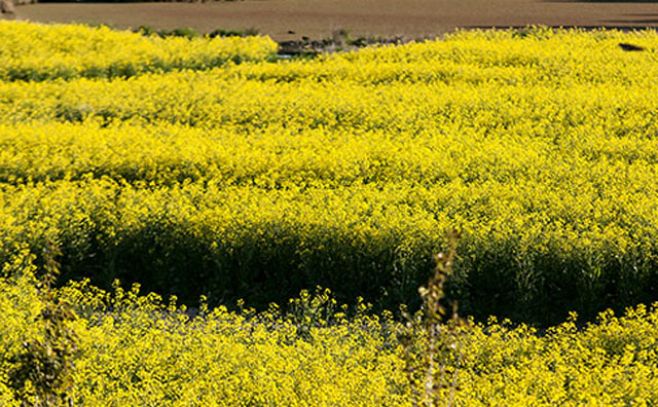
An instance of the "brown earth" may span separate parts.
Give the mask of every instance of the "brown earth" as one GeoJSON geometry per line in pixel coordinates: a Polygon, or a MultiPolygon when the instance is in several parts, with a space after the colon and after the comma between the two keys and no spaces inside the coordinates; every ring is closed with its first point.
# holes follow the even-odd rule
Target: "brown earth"
{"type": "Polygon", "coordinates": [[[614,3],[601,3],[570,1],[506,0],[247,0],[236,2],[191,3],[47,3],[17,7],[17,18],[45,22],[66,22],[103,23],[119,28],[135,28],[141,25],[148,25],[160,29],[191,27],[202,32],[208,32],[218,28],[227,29],[255,28],[279,41],[294,40],[305,36],[316,39],[328,37],[341,28],[357,36],[403,36],[413,38],[437,35],[459,28],[480,28],[522,26],[532,24],[592,27],[599,26],[633,28],[658,27],[658,3],[636,2],[614,3]]]}

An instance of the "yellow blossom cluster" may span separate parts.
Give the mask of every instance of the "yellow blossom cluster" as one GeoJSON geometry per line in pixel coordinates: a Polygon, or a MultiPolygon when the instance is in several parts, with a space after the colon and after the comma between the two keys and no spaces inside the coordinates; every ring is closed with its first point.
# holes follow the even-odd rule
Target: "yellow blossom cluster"
{"type": "Polygon", "coordinates": [[[248,60],[264,60],[276,54],[277,44],[266,37],[197,39],[146,37],[136,33],[115,31],[103,26],[95,28],[79,25],[45,25],[23,22],[0,22],[0,35],[2,42],[0,49],[0,79],[9,81],[18,80],[40,81],[58,78],[70,79],[81,76],[93,78],[108,77],[128,77],[148,72],[163,72],[182,69],[209,69],[230,62],[238,62],[248,60]]]}

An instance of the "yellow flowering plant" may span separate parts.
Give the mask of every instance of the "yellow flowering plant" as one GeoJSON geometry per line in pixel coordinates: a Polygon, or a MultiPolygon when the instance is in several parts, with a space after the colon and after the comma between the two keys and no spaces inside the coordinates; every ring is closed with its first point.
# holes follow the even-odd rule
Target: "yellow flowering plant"
{"type": "Polygon", "coordinates": [[[79,77],[101,78],[128,77],[148,72],[164,72],[183,69],[205,70],[227,63],[271,58],[276,52],[277,46],[270,38],[260,37],[211,39],[207,38],[172,38],[146,37],[136,33],[116,31],[104,26],[94,28],[81,25],[45,25],[32,23],[2,21],[0,25],[0,36],[4,40],[0,50],[0,79],[5,80],[39,81],[58,78],[67,79],[79,77]]]}
{"type": "Polygon", "coordinates": [[[419,400],[460,405],[656,405],[656,308],[648,305],[656,299],[658,216],[658,154],[656,33],[546,29],[458,32],[437,40],[320,56],[311,60],[273,61],[276,44],[267,38],[215,39],[152,38],[105,28],[1,22],[0,115],[0,305],[0,404],[149,405],[243,405],[410,406],[419,400]],[[440,314],[427,299],[456,298],[466,319],[444,328],[441,318],[426,319],[417,335],[385,308],[421,305],[417,289],[432,271],[434,254],[451,246],[446,231],[461,231],[450,273],[440,290],[423,290],[424,307],[440,314]],[[45,292],[41,273],[57,263],[60,286],[45,292]],[[72,304],[74,314],[54,319],[43,315],[62,315],[53,304],[72,304]],[[410,367],[425,365],[429,343],[438,359],[430,370],[410,367]],[[625,52],[620,43],[637,44],[643,52],[625,52]],[[256,309],[230,307],[241,298],[256,309]],[[334,293],[301,291],[318,285],[334,293]],[[511,317],[517,324],[491,319],[487,316],[511,317]],[[576,309],[582,322],[568,315],[576,309]]]}

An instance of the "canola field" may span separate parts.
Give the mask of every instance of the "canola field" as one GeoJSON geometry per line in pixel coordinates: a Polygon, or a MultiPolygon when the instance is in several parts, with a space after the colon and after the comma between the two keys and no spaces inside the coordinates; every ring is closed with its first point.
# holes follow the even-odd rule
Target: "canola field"
{"type": "Polygon", "coordinates": [[[440,362],[449,384],[430,389],[441,400],[460,405],[652,405],[658,403],[657,363],[658,313],[647,304],[658,299],[658,40],[656,32],[581,31],[544,29],[458,32],[440,40],[283,61],[276,59],[276,44],[266,37],[210,39],[157,38],[82,26],[53,26],[0,22],[0,253],[4,276],[0,281],[0,405],[44,404],[43,386],[62,390],[61,402],[76,405],[225,405],[410,406],[424,394],[420,370],[409,369],[409,354],[426,345],[421,337],[404,342],[406,325],[382,309],[418,305],[418,290],[433,270],[433,255],[447,248],[449,231],[458,230],[457,258],[446,286],[447,298],[458,301],[460,313],[484,321],[491,314],[546,326],[564,321],[571,310],[582,316],[539,333],[527,325],[470,321],[458,327],[440,362]],[[62,317],[76,344],[47,347],[56,336],[50,302],[72,305],[75,314],[62,317]],[[38,277],[58,262],[61,282],[91,280],[65,285],[48,301],[38,277]],[[110,288],[116,279],[164,295],[174,294],[198,314],[152,296],[110,288]],[[359,304],[349,313],[323,294],[297,297],[301,289],[329,287],[341,304],[363,296],[375,309],[359,304]],[[294,310],[233,311],[238,298],[262,310],[273,300],[294,310]],[[39,380],[27,366],[49,366],[68,380],[39,380]],[[606,311],[595,325],[576,327],[608,308],[632,307],[623,318],[606,311]],[[70,355],[74,362],[68,375],[62,364],[44,362],[70,355]],[[642,52],[623,52],[620,42],[644,47],[642,52]]]}
{"type": "Polygon", "coordinates": [[[116,278],[193,302],[205,294],[214,305],[242,298],[259,307],[293,297],[303,288],[326,286],[348,303],[360,295],[384,309],[413,301],[432,266],[432,254],[443,249],[447,230],[461,231],[458,263],[449,290],[464,312],[484,318],[492,314],[530,321],[560,323],[573,310],[590,317],[609,306],[617,309],[658,298],[658,205],[657,194],[658,120],[656,33],[554,31],[538,28],[520,32],[463,32],[439,41],[369,49],[306,60],[270,62],[276,47],[268,38],[195,40],[148,38],[132,34],[76,27],[2,24],[0,29],[39,49],[76,73],[50,80],[17,80],[35,75],[33,53],[15,53],[11,42],[4,44],[13,71],[0,84],[0,258],[7,258],[25,244],[38,255],[48,243],[61,247],[65,276],[87,276],[106,288],[116,278]],[[144,48],[177,54],[150,73],[115,77],[110,68],[118,59],[134,73],[148,71],[153,65],[144,48]],[[214,52],[238,47],[242,58],[221,57],[225,65],[205,64],[214,52]],[[125,44],[124,35],[134,39],[102,59],[94,56],[108,42],[125,44]],[[57,50],[50,46],[58,33],[79,32],[57,50]],[[645,52],[625,52],[617,46],[622,41],[645,47],[645,52]],[[87,78],[91,61],[100,77],[87,78]]]}

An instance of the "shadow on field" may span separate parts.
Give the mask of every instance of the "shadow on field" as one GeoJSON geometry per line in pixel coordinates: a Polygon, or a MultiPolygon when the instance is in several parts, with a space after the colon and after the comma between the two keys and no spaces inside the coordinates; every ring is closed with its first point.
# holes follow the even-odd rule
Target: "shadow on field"
{"type": "MultiPolygon", "coordinates": [[[[317,286],[331,289],[339,303],[353,303],[358,296],[373,304],[376,311],[387,309],[395,311],[402,302],[414,310],[419,306],[418,288],[434,268],[433,253],[438,249],[430,242],[421,243],[411,251],[399,251],[401,236],[392,235],[383,239],[354,240],[339,231],[321,225],[300,235],[294,225],[262,224],[243,229],[239,227],[226,233],[236,239],[199,238],[192,229],[165,221],[155,221],[121,235],[119,240],[108,243],[105,238],[63,241],[61,282],[89,277],[94,285],[110,290],[116,278],[126,286],[139,281],[145,292],[156,292],[165,296],[175,294],[181,303],[197,307],[200,296],[206,296],[210,305],[227,305],[231,310],[239,298],[257,309],[266,309],[272,301],[284,306],[303,289],[313,290],[317,286]]],[[[485,246],[464,241],[453,273],[446,283],[446,299],[458,301],[460,313],[474,316],[477,321],[484,321],[491,315],[544,327],[563,321],[571,310],[577,311],[581,321],[592,321],[600,311],[611,308],[618,312],[628,306],[655,301],[658,296],[658,264],[644,261],[631,252],[626,258],[605,255],[595,270],[583,259],[550,251],[526,263],[517,261],[515,247],[485,246]]],[[[90,236],[103,236],[99,230],[90,236]]]]}

